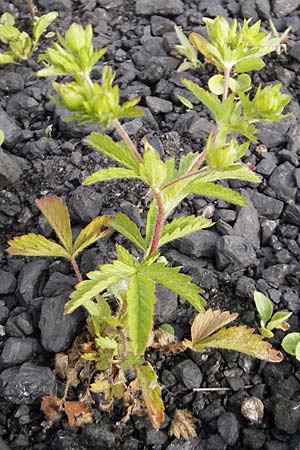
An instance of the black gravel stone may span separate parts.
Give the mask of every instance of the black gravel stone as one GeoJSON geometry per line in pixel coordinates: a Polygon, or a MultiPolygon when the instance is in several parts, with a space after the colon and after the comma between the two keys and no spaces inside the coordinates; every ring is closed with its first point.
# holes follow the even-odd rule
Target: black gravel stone
{"type": "Polygon", "coordinates": [[[218,431],[221,435],[226,443],[229,445],[234,445],[237,441],[239,438],[239,425],[238,421],[236,417],[233,413],[228,412],[227,414],[227,412],[223,414],[218,418],[218,431]]]}
{"type": "Polygon", "coordinates": [[[116,444],[116,439],[115,435],[111,432],[105,424],[101,423],[99,424],[89,424],[84,427],[83,432],[83,437],[86,441],[93,449],[98,450],[107,450],[114,449],[116,444]]]}
{"type": "Polygon", "coordinates": [[[34,298],[39,297],[46,282],[46,279],[48,275],[48,268],[49,264],[46,260],[40,259],[26,264],[23,266],[18,278],[18,285],[17,292],[21,299],[25,304],[29,302],[34,298]]]}
{"type": "Polygon", "coordinates": [[[209,422],[221,416],[225,411],[224,407],[217,401],[214,401],[210,404],[204,409],[199,413],[198,417],[205,422],[209,422]]]}
{"type": "Polygon", "coordinates": [[[165,0],[163,3],[159,0],[153,0],[150,2],[147,0],[136,0],[136,14],[141,15],[148,15],[157,14],[163,16],[170,17],[177,16],[183,13],[183,4],[181,0],[165,0]]]}
{"type": "Polygon", "coordinates": [[[51,449],[54,450],[87,450],[87,447],[80,443],[77,434],[62,430],[59,430],[53,440],[51,444],[51,449]]]}
{"type": "Polygon", "coordinates": [[[234,263],[237,267],[248,267],[256,261],[256,254],[250,242],[246,239],[240,236],[224,236],[218,240],[216,248],[217,261],[220,269],[224,268],[230,264],[230,263],[234,263]]]}
{"type": "Polygon", "coordinates": [[[176,319],[176,317],[178,302],[177,298],[178,298],[177,294],[161,285],[157,285],[156,288],[157,302],[154,308],[154,322],[157,324],[171,322],[176,319]]]}
{"type": "Polygon", "coordinates": [[[152,430],[147,430],[147,434],[146,439],[147,445],[154,446],[164,446],[168,439],[166,434],[163,432],[159,430],[151,429],[152,430]]]}
{"type": "Polygon", "coordinates": [[[70,9],[72,6],[72,0],[39,0],[39,2],[40,6],[50,11],[53,10],[57,10],[62,11],[68,9],[70,9]]]}
{"type": "Polygon", "coordinates": [[[254,450],[258,450],[262,449],[266,439],[266,435],[265,435],[264,431],[253,428],[244,428],[243,431],[243,444],[249,448],[254,450]]]}
{"type": "Polygon", "coordinates": [[[10,94],[20,91],[24,89],[24,83],[25,85],[24,79],[20,74],[13,72],[4,72],[1,77],[0,80],[0,90],[4,91],[5,93],[10,94]]]}
{"type": "Polygon", "coordinates": [[[54,393],[56,386],[55,377],[51,370],[47,367],[37,366],[30,363],[25,363],[19,368],[21,369],[10,368],[3,371],[0,376],[1,388],[0,390],[4,399],[15,404],[24,405],[29,405],[40,399],[43,395],[50,395],[54,393]]]}
{"type": "Polygon", "coordinates": [[[4,346],[1,358],[4,365],[8,366],[9,365],[17,365],[29,360],[38,349],[39,345],[37,340],[33,338],[23,338],[9,337],[5,343],[4,346]]]}
{"type": "Polygon", "coordinates": [[[201,372],[198,366],[191,360],[186,360],[176,365],[175,369],[175,373],[180,380],[186,387],[188,389],[197,388],[201,385],[203,377],[201,372]]]}
{"type": "Polygon", "coordinates": [[[236,221],[233,227],[232,234],[235,235],[241,236],[245,238],[252,244],[254,248],[258,248],[260,245],[260,225],[257,211],[250,200],[248,200],[248,207],[241,208],[238,213],[236,221]]]}
{"type": "Polygon", "coordinates": [[[40,320],[39,325],[41,331],[42,345],[48,352],[60,352],[66,350],[70,345],[73,339],[79,332],[84,316],[81,310],[79,308],[71,314],[64,314],[64,308],[65,304],[68,299],[66,295],[62,295],[54,297],[46,298],[42,305],[40,320]]]}
{"type": "Polygon", "coordinates": [[[173,32],[174,30],[175,23],[167,18],[155,15],[151,15],[151,30],[153,35],[156,36],[161,36],[165,33],[169,32],[173,32]]]}
{"type": "Polygon", "coordinates": [[[262,122],[260,125],[260,130],[258,134],[258,138],[261,143],[265,145],[268,149],[272,149],[276,147],[279,147],[283,145],[287,142],[287,133],[291,122],[287,119],[280,122],[264,124],[262,122]]]}
{"type": "Polygon", "coordinates": [[[147,106],[151,109],[152,112],[156,114],[159,113],[167,113],[172,111],[173,109],[173,105],[170,101],[151,96],[147,96],[146,99],[147,106]]]}
{"type": "Polygon", "coordinates": [[[8,319],[5,326],[5,330],[7,335],[9,336],[21,338],[29,335],[33,333],[34,330],[29,316],[26,312],[21,312],[19,313],[15,310],[11,316],[8,319]]]}
{"type": "Polygon", "coordinates": [[[0,129],[5,131],[4,132],[5,136],[4,137],[4,143],[7,147],[11,148],[12,147],[18,142],[22,135],[22,130],[18,127],[13,118],[13,117],[9,116],[4,110],[0,108],[0,129]]]}
{"type": "Polygon", "coordinates": [[[100,214],[101,208],[102,208],[103,198],[101,194],[96,192],[93,189],[80,186],[76,188],[68,202],[69,211],[72,218],[76,221],[84,224],[88,223],[100,214]]]}
{"type": "Polygon", "coordinates": [[[285,204],[281,201],[258,192],[254,191],[251,195],[251,199],[259,215],[265,217],[269,219],[275,219],[279,218],[285,204]]]}
{"type": "Polygon", "coordinates": [[[288,434],[300,433],[300,413],[299,402],[298,402],[284,398],[280,398],[275,405],[274,412],[274,419],[276,427],[280,430],[288,434]]]}
{"type": "Polygon", "coordinates": [[[275,168],[276,168],[277,163],[277,159],[274,153],[273,152],[269,152],[264,155],[262,160],[257,164],[256,168],[256,172],[264,176],[270,176],[275,168]]]}
{"type": "Polygon", "coordinates": [[[296,9],[300,4],[300,0],[274,0],[273,5],[273,10],[277,17],[284,17],[288,15],[296,9]]]}
{"type": "Polygon", "coordinates": [[[293,203],[290,203],[286,208],[284,212],[284,217],[288,223],[294,224],[295,225],[299,225],[300,223],[300,206],[293,203]]]}
{"type": "Polygon", "coordinates": [[[206,443],[206,450],[226,450],[227,446],[227,445],[221,435],[215,434],[214,434],[210,436],[209,437],[206,443]]]}
{"type": "Polygon", "coordinates": [[[275,192],[279,200],[288,201],[295,200],[296,193],[297,189],[295,184],[294,175],[293,177],[294,166],[287,161],[276,168],[273,172],[269,180],[269,184],[275,192]]]}
{"type": "Polygon", "coordinates": [[[8,185],[13,185],[19,181],[22,176],[23,172],[22,168],[18,163],[15,157],[12,156],[6,152],[5,153],[0,146],[0,187],[4,187],[8,185]]]}
{"type": "MultiPolygon", "coordinates": [[[[265,443],[265,450],[289,450],[289,446],[287,443],[278,441],[276,440],[272,440],[265,443]]],[[[293,449],[296,450],[296,448],[293,449]]]]}
{"type": "Polygon", "coordinates": [[[77,279],[74,277],[63,274],[59,272],[54,272],[49,278],[43,290],[43,296],[48,297],[52,297],[61,295],[65,294],[65,296],[68,291],[71,291],[73,286],[77,283],[77,279]]]}
{"type": "Polygon", "coordinates": [[[217,243],[219,239],[219,236],[216,232],[207,230],[199,230],[199,231],[192,233],[177,240],[172,244],[175,248],[181,252],[186,255],[198,257],[204,256],[205,257],[211,257],[215,255],[216,247],[217,243]]]}
{"type": "Polygon", "coordinates": [[[17,282],[17,281],[14,275],[10,272],[4,271],[5,270],[0,270],[0,295],[5,295],[14,293],[16,288],[17,282]]]}

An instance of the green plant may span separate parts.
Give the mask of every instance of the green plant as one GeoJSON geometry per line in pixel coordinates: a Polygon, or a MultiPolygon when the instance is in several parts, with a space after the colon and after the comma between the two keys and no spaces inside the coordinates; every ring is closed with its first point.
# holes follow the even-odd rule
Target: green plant
{"type": "Polygon", "coordinates": [[[254,299],[256,307],[260,320],[260,325],[261,325],[259,329],[261,334],[266,338],[271,338],[275,335],[271,330],[278,329],[284,331],[288,331],[289,327],[287,320],[293,313],[286,311],[278,311],[273,314],[273,306],[271,301],[263,294],[255,290],[254,295],[254,299]]]}
{"type": "Polygon", "coordinates": [[[0,128],[0,146],[3,144],[5,136],[4,137],[4,133],[0,128]]]}
{"type": "Polygon", "coordinates": [[[284,337],[281,344],[283,349],[289,354],[296,357],[297,360],[300,361],[300,333],[296,332],[292,332],[294,333],[290,333],[284,337]]]}
{"type": "Polygon", "coordinates": [[[32,55],[35,50],[42,35],[53,21],[57,18],[58,14],[57,12],[52,12],[35,19],[32,32],[33,38],[32,38],[25,32],[21,32],[15,25],[14,17],[8,13],[4,13],[0,18],[0,42],[9,46],[9,50],[2,53],[0,53],[0,64],[16,63],[20,60],[28,60],[32,55]]]}
{"type": "MultiPolygon", "coordinates": [[[[94,51],[92,44],[92,30],[90,26],[83,28],[77,24],[71,25],[64,38],[58,34],[58,41],[42,57],[46,66],[38,72],[39,76],[72,75],[73,81],[65,83],[54,82],[53,86],[58,96],[54,101],[72,112],[68,119],[99,124],[104,128],[114,127],[122,138],[122,142],[115,142],[109,137],[93,131],[84,142],[114,160],[118,166],[100,170],[84,179],[84,185],[121,178],[135,178],[148,186],[152,197],[146,221],[145,236],[126,215],[119,213],[109,219],[109,225],[138,247],[141,255],[137,259],[121,245],[116,246],[116,260],[87,274],[87,279],[79,282],[66,305],[65,312],[70,313],[80,306],[85,307],[89,314],[88,326],[91,339],[84,347],[83,358],[94,362],[96,368],[99,372],[91,386],[91,391],[103,393],[106,411],[112,407],[114,398],[123,397],[125,391],[140,390],[153,426],[158,429],[164,419],[164,409],[156,374],[143,355],[148,345],[168,351],[182,351],[188,347],[196,351],[203,351],[209,347],[237,350],[258,358],[276,362],[282,359],[281,355],[251,329],[243,325],[224,328],[238,315],[209,309],[204,312],[205,301],[200,294],[200,288],[191,282],[191,278],[181,272],[179,267],[170,267],[168,261],[159,253],[162,246],[185,235],[212,226],[212,221],[200,216],[171,218],[172,213],[182,200],[190,194],[209,196],[228,201],[240,206],[248,205],[246,199],[238,193],[215,182],[228,179],[238,179],[250,182],[260,182],[259,177],[240,161],[248,148],[249,142],[240,143],[231,135],[239,134],[255,142],[257,130],[253,122],[279,120],[284,117],[282,110],[289,100],[287,96],[280,94],[277,87],[268,90],[270,108],[261,102],[265,89],[259,89],[252,100],[239,90],[244,86],[244,91],[249,89],[249,77],[235,79],[234,74],[262,67],[263,63],[260,57],[274,50],[278,42],[258,30],[259,26],[248,28],[248,21],[244,25],[243,37],[247,32],[248,40],[255,42],[250,49],[241,40],[234,24],[230,28],[225,19],[218,17],[213,21],[205,19],[211,43],[198,35],[194,36],[200,50],[224,73],[222,99],[187,80],[182,81],[212,112],[216,121],[216,129],[208,138],[205,151],[187,153],[177,163],[174,158],[163,161],[157,151],[145,140],[143,153],[139,152],[119,121],[125,117],[139,117],[143,113],[136,107],[139,98],[120,104],[118,87],[114,82],[114,74],[108,66],[103,67],[101,84],[93,82],[90,76],[93,66],[104,54],[106,50],[94,51]],[[157,284],[161,284],[187,300],[198,313],[191,328],[191,340],[180,342],[166,330],[153,331],[153,318],[157,284]],[[135,387],[126,384],[126,374],[128,370],[136,374],[135,387]],[[231,72],[236,83],[233,93],[229,94],[231,72]]],[[[38,255],[37,248],[32,249],[28,240],[24,248],[25,237],[16,237],[10,244],[10,253],[23,254],[19,244],[21,240],[25,254],[38,255]]]]}

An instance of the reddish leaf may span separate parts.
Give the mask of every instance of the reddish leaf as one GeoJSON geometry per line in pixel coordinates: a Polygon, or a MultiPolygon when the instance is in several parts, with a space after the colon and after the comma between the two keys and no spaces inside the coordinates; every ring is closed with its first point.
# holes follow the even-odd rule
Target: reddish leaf
{"type": "Polygon", "coordinates": [[[64,405],[65,414],[66,413],[68,418],[68,422],[71,427],[78,426],[82,426],[86,424],[94,422],[93,421],[92,412],[90,407],[79,401],[73,401],[71,402],[65,402],[64,405]]]}
{"type": "Polygon", "coordinates": [[[40,409],[46,416],[50,421],[55,421],[59,419],[60,419],[61,415],[59,411],[62,401],[52,394],[51,396],[44,396],[42,399],[41,405],[40,409]]]}

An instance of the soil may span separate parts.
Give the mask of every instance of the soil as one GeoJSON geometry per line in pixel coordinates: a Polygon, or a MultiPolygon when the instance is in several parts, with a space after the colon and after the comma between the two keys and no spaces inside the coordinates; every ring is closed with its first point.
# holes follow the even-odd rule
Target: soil
{"type": "MultiPolygon", "coordinates": [[[[34,231],[51,237],[51,230],[40,214],[33,200],[48,194],[57,194],[68,202],[75,233],[95,215],[123,211],[143,229],[149,200],[146,188],[131,181],[100,184],[87,188],[80,186],[83,178],[98,168],[109,166],[110,161],[81,142],[92,128],[62,121],[66,113],[47,98],[53,92],[50,79],[37,79],[35,73],[38,67],[37,52],[31,62],[0,67],[0,125],[6,136],[0,155],[0,348],[2,352],[0,371],[0,448],[6,450],[87,450],[91,449],[154,450],[260,450],[300,450],[300,363],[286,354],[281,364],[264,363],[230,351],[212,351],[199,355],[187,351],[178,355],[150,353],[146,356],[157,370],[166,408],[166,421],[158,432],[153,430],[147,417],[132,416],[124,426],[120,421],[124,412],[119,403],[112,414],[100,411],[94,403],[94,423],[82,428],[70,428],[65,417],[49,427],[40,409],[40,398],[50,392],[62,396],[64,383],[53,375],[55,353],[66,350],[83,327],[82,314],[66,319],[62,314],[64,304],[75,280],[68,263],[49,259],[10,257],[5,253],[10,237],[34,231]],[[177,440],[167,434],[175,409],[189,409],[193,414],[198,437],[187,440],[177,440]],[[264,408],[263,417],[256,421],[245,418],[241,411],[245,398],[261,400],[264,408]],[[198,392],[192,390],[199,387],[208,389],[198,392]]],[[[287,309],[293,312],[289,331],[299,331],[300,282],[300,123],[299,119],[300,67],[300,1],[264,0],[249,1],[208,0],[40,0],[35,3],[40,14],[56,9],[60,16],[50,30],[64,32],[73,21],[94,25],[95,47],[108,47],[104,60],[115,69],[122,99],[140,95],[145,114],[143,119],[127,121],[126,129],[138,146],[146,136],[164,158],[174,155],[178,158],[186,152],[201,149],[211,126],[211,118],[205,108],[197,103],[193,112],[186,112],[176,95],[190,96],[182,87],[177,69],[181,61],[171,53],[176,40],[174,25],[181,25],[186,35],[192,30],[204,33],[202,18],[216,16],[261,19],[263,28],[269,29],[270,16],[279,32],[291,27],[287,51],[267,58],[265,68],[253,75],[253,85],[279,82],[292,100],[286,110],[292,115],[280,123],[268,124],[260,129],[259,145],[252,145],[245,158],[264,179],[259,186],[233,181],[226,183],[248,197],[249,207],[241,209],[225,202],[191,196],[181,204],[175,214],[205,214],[214,220],[215,226],[207,233],[198,232],[164,249],[163,254],[173,263],[182,266],[202,288],[209,307],[239,312],[239,321],[257,329],[258,320],[253,301],[254,289],[264,293],[272,300],[274,310],[287,309]],[[247,247],[235,248],[235,242],[242,239],[247,247]],[[233,244],[231,256],[223,248],[233,244]]],[[[160,297],[155,323],[171,322],[179,338],[186,337],[195,312],[181,300],[163,291],[160,297]]],[[[114,258],[115,243],[119,242],[131,249],[127,241],[114,233],[85,252],[79,262],[83,274],[114,258]]],[[[30,30],[30,23],[26,3],[1,0],[0,11],[12,13],[21,29],[30,30]]],[[[206,68],[188,73],[204,87],[212,70],[208,64],[206,68]]],[[[271,343],[278,349],[285,333],[277,330],[271,343]]],[[[41,40],[39,51],[51,44],[51,34],[41,40]]],[[[80,390],[70,390],[69,399],[76,400],[80,390]]],[[[101,65],[92,72],[96,80],[101,74],[101,65]]],[[[262,403],[255,400],[256,412],[262,403]]],[[[111,136],[118,138],[117,134],[110,130],[111,136]]]]}

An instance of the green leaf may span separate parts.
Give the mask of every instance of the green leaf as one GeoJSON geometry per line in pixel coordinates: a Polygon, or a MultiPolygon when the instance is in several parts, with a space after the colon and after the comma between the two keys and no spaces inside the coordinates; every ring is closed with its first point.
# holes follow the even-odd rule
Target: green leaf
{"type": "Polygon", "coordinates": [[[73,249],[72,238],[72,232],[70,223],[70,219],[68,211],[66,204],[62,202],[60,198],[56,196],[48,196],[41,199],[36,200],[35,202],[37,206],[41,211],[47,220],[54,230],[57,236],[69,254],[72,254],[73,249]]]}
{"type": "Polygon", "coordinates": [[[207,219],[202,216],[196,217],[193,214],[192,216],[182,217],[175,219],[163,228],[159,242],[159,247],[173,240],[177,239],[186,235],[192,233],[201,229],[211,227],[213,224],[211,220],[207,219]]]}
{"type": "Polygon", "coordinates": [[[138,262],[133,255],[130,254],[128,250],[127,250],[122,246],[121,245],[117,245],[116,247],[117,255],[117,259],[121,262],[128,266],[133,268],[136,269],[139,267],[139,263],[138,262]]]}
{"type": "Polygon", "coordinates": [[[177,95],[177,97],[184,106],[189,110],[193,110],[194,108],[193,104],[187,99],[186,98],[179,95],[177,95]]]}
{"type": "Polygon", "coordinates": [[[0,146],[3,144],[5,137],[3,132],[0,128],[0,146]]]}
{"type": "Polygon", "coordinates": [[[170,335],[175,336],[175,331],[173,327],[173,326],[168,323],[164,323],[159,325],[159,328],[165,331],[170,334],[170,335]]]}
{"type": "Polygon", "coordinates": [[[268,330],[271,330],[277,328],[281,329],[280,325],[284,324],[287,320],[292,314],[292,312],[284,311],[279,311],[274,314],[271,319],[267,326],[268,330]]]}
{"type": "Polygon", "coordinates": [[[300,361],[300,344],[299,342],[296,346],[295,352],[295,356],[298,361],[300,361]]]}
{"type": "Polygon", "coordinates": [[[254,70],[258,70],[264,67],[266,65],[265,64],[261,58],[246,58],[248,59],[243,59],[236,64],[235,63],[234,70],[237,74],[238,73],[248,72],[254,70]]]}
{"type": "Polygon", "coordinates": [[[265,324],[269,321],[272,316],[273,312],[273,306],[271,301],[263,294],[255,290],[254,295],[254,299],[256,307],[257,310],[260,318],[265,324]]]}
{"type": "Polygon", "coordinates": [[[186,175],[192,168],[194,164],[199,156],[199,153],[197,152],[189,152],[181,157],[179,164],[178,172],[177,176],[180,177],[186,175]]]}
{"type": "Polygon", "coordinates": [[[220,74],[218,74],[211,77],[208,82],[208,86],[211,92],[216,95],[222,95],[224,91],[224,76],[220,74]]]}
{"type": "Polygon", "coordinates": [[[121,213],[119,213],[110,220],[110,224],[113,228],[126,237],[140,248],[145,251],[146,247],[145,243],[138,228],[134,222],[130,220],[127,216],[121,213]]]}
{"type": "Polygon", "coordinates": [[[7,13],[3,13],[0,18],[0,24],[3,25],[7,25],[14,26],[15,22],[15,20],[13,16],[11,14],[7,13]]]}
{"type": "Polygon", "coordinates": [[[117,144],[110,138],[95,132],[92,132],[84,141],[86,144],[91,146],[101,153],[103,153],[116,161],[132,170],[139,176],[139,164],[126,144],[122,142],[117,144]]]}
{"type": "Polygon", "coordinates": [[[201,290],[199,287],[191,283],[191,277],[184,274],[178,272],[180,268],[176,267],[176,268],[165,267],[164,263],[155,263],[150,266],[145,266],[141,269],[144,275],[156,282],[166,287],[184,298],[198,311],[202,311],[204,307],[206,302],[199,294],[201,290]]]}
{"type": "Polygon", "coordinates": [[[155,189],[161,187],[167,175],[167,169],[165,165],[161,160],[159,155],[157,151],[145,140],[145,150],[143,159],[143,163],[140,164],[140,175],[143,180],[150,186],[155,189]]]}
{"type": "Polygon", "coordinates": [[[95,341],[97,345],[98,346],[105,349],[111,349],[113,350],[117,348],[118,346],[118,344],[114,339],[107,337],[100,336],[96,338],[95,341]]]}
{"type": "Polygon", "coordinates": [[[237,179],[250,182],[256,183],[260,183],[261,181],[260,177],[258,176],[246,166],[243,164],[236,163],[231,166],[221,171],[213,170],[208,170],[205,172],[203,172],[197,176],[197,181],[206,182],[228,179],[237,179]]]}
{"type": "Polygon", "coordinates": [[[58,17],[58,13],[53,11],[49,13],[38,18],[35,22],[33,28],[33,36],[35,40],[35,44],[38,42],[41,36],[46,30],[51,23],[58,17]]]}
{"type": "Polygon", "coordinates": [[[147,249],[149,248],[152,241],[157,215],[157,205],[156,200],[153,200],[150,205],[147,217],[146,230],[146,240],[145,244],[147,249]]]}
{"type": "Polygon", "coordinates": [[[121,168],[111,168],[107,169],[104,169],[100,170],[85,178],[83,182],[84,185],[88,185],[93,184],[99,182],[115,179],[132,178],[137,178],[137,177],[136,173],[129,169],[121,168]]]}
{"type": "Polygon", "coordinates": [[[149,363],[145,363],[136,368],[136,372],[142,393],[143,398],[147,409],[148,415],[154,428],[159,429],[161,425],[164,421],[164,406],[163,402],[161,398],[161,394],[160,387],[157,381],[157,377],[152,367],[149,363]]]}
{"type": "Polygon", "coordinates": [[[282,361],[282,355],[277,350],[273,349],[269,343],[264,341],[261,335],[254,334],[254,330],[243,325],[241,326],[231,327],[223,329],[203,339],[198,343],[191,346],[192,349],[201,352],[208,348],[220,348],[238,351],[253,357],[271,362],[278,362],[282,361]]]}
{"type": "Polygon", "coordinates": [[[44,236],[36,234],[30,233],[29,234],[13,238],[13,239],[7,242],[11,246],[7,249],[7,253],[12,255],[33,256],[46,256],[61,257],[70,258],[71,255],[60,245],[47,239],[44,236]]]}
{"type": "Polygon", "coordinates": [[[109,227],[109,222],[110,216],[100,216],[93,219],[85,228],[81,230],[74,244],[73,249],[72,256],[75,256],[85,248],[103,237],[109,233],[110,229],[103,230],[103,227],[109,227]]]}
{"type": "Polygon", "coordinates": [[[13,55],[11,53],[7,52],[5,53],[0,53],[0,65],[3,64],[16,64],[16,62],[13,55]]]}
{"type": "Polygon", "coordinates": [[[194,194],[201,195],[208,197],[212,197],[224,200],[240,206],[247,206],[247,199],[243,196],[231,189],[218,185],[211,183],[203,183],[201,179],[200,181],[195,180],[186,188],[186,192],[190,194],[194,194]]]}
{"type": "Polygon", "coordinates": [[[215,117],[217,115],[219,110],[221,106],[221,102],[220,101],[216,96],[208,92],[193,82],[187,79],[183,79],[181,80],[184,86],[188,89],[207,107],[212,113],[215,117]]]}
{"type": "Polygon", "coordinates": [[[131,277],[126,297],[128,306],[127,308],[129,336],[130,336],[133,351],[136,357],[143,354],[146,348],[150,332],[152,329],[153,323],[154,305],[156,301],[155,292],[155,287],[154,282],[148,279],[138,272],[137,274],[131,277]]]}
{"type": "MultiPolygon", "coordinates": [[[[300,342],[300,333],[296,332],[292,332],[294,333],[290,333],[284,337],[281,344],[283,349],[289,354],[296,356],[296,349],[300,342]]],[[[299,354],[298,357],[299,359],[299,354]]]]}

